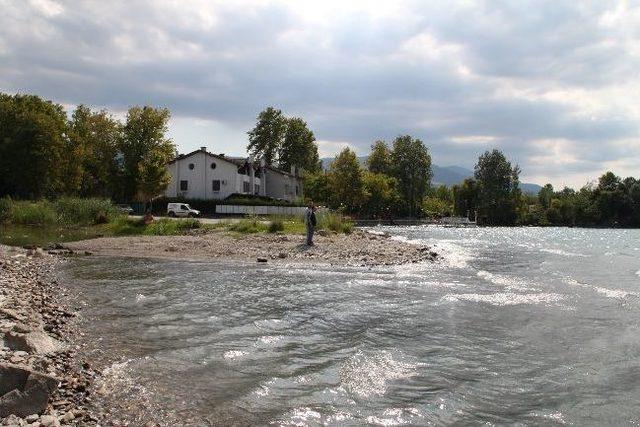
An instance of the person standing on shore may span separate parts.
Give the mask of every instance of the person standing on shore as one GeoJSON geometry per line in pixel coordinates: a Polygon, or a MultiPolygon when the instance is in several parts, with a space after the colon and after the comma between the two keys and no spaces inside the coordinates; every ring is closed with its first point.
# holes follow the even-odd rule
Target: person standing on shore
{"type": "Polygon", "coordinates": [[[317,223],[315,212],[316,208],[313,202],[310,201],[304,215],[304,222],[306,227],[307,235],[306,244],[309,246],[313,246],[313,239],[314,229],[317,223]]]}

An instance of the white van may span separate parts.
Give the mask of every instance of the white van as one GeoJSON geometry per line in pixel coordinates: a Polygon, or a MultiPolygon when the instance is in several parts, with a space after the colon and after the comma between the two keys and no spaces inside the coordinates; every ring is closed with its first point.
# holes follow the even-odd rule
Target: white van
{"type": "Polygon", "coordinates": [[[182,203],[168,203],[167,209],[167,213],[169,217],[187,217],[198,216],[200,215],[200,211],[191,208],[188,204],[182,203]]]}

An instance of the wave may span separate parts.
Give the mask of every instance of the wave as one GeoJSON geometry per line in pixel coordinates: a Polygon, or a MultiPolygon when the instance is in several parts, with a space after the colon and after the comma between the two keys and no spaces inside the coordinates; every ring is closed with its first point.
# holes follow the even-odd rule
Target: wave
{"type": "Polygon", "coordinates": [[[224,352],[223,357],[226,359],[235,359],[241,357],[242,357],[248,354],[247,352],[238,350],[231,350],[224,352]]]}
{"type": "Polygon", "coordinates": [[[396,379],[407,378],[417,374],[417,368],[423,364],[417,363],[409,363],[398,360],[388,351],[382,351],[367,353],[360,350],[353,355],[347,358],[340,370],[340,379],[341,383],[349,392],[363,396],[382,395],[387,391],[389,381],[396,379]]]}
{"type": "Polygon", "coordinates": [[[521,278],[499,275],[483,270],[481,270],[476,273],[478,277],[497,285],[504,286],[507,290],[526,291],[534,291],[538,289],[531,287],[529,281],[521,278]]]}
{"type": "Polygon", "coordinates": [[[570,252],[559,249],[545,248],[543,248],[539,251],[552,254],[569,257],[587,257],[587,255],[579,253],[570,252]]]}
{"type": "Polygon", "coordinates": [[[568,278],[563,281],[572,286],[577,286],[584,287],[603,295],[608,298],[615,299],[625,299],[630,296],[638,296],[637,293],[627,291],[619,289],[611,289],[588,284],[580,282],[572,278],[568,278]]]}
{"type": "Polygon", "coordinates": [[[478,294],[474,293],[468,294],[448,294],[442,297],[442,300],[449,302],[458,302],[462,301],[484,303],[497,306],[505,306],[527,304],[549,304],[556,303],[563,299],[561,295],[553,293],[537,293],[521,294],[509,292],[500,292],[502,293],[484,294],[478,294]]]}

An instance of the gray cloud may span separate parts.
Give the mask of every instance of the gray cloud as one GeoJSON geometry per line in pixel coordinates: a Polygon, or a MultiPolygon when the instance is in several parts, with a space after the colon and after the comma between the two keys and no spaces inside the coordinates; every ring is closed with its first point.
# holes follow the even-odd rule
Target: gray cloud
{"type": "Polygon", "coordinates": [[[305,116],[319,140],[347,142],[364,152],[373,140],[408,133],[427,141],[437,163],[472,166],[479,153],[496,145],[535,176],[557,176],[557,167],[566,167],[567,174],[598,171],[598,165],[624,157],[638,157],[638,118],[631,100],[609,98],[626,87],[638,88],[638,11],[618,11],[623,3],[535,1],[527,2],[489,1],[431,4],[407,2],[392,13],[377,13],[373,5],[370,10],[351,10],[340,4],[324,16],[306,15],[293,5],[280,2],[249,4],[231,2],[205,3],[199,8],[160,2],[80,2],[43,0],[29,2],[0,0],[4,12],[0,19],[0,90],[33,92],[67,104],[84,103],[118,109],[145,103],[168,106],[176,117],[213,120],[237,129],[240,139],[260,108],[275,104],[289,114],[305,116]],[[552,139],[572,142],[562,146],[568,162],[543,166],[531,159],[544,155],[552,139]],[[485,143],[459,143],[460,138],[486,137],[485,143]]]}

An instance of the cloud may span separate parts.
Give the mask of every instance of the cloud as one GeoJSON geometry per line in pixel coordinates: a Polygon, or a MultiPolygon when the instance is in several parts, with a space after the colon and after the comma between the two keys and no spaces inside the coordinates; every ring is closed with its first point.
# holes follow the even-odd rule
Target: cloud
{"type": "Polygon", "coordinates": [[[522,167],[524,177],[582,185],[585,174],[598,174],[612,165],[622,174],[638,173],[626,159],[640,158],[639,136],[640,108],[631,94],[640,92],[640,8],[629,2],[522,1],[390,2],[380,5],[365,1],[290,2],[262,0],[226,1],[146,1],[80,2],[48,0],[0,0],[0,91],[33,92],[66,104],[82,103],[122,111],[131,105],[150,104],[169,107],[173,114],[172,135],[184,152],[207,143],[213,150],[241,154],[256,114],[267,105],[276,105],[288,114],[305,117],[327,155],[347,144],[363,155],[374,140],[409,133],[427,142],[437,164],[459,164],[470,168],[483,150],[497,146],[522,167]]]}

